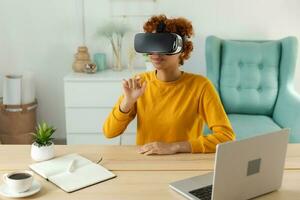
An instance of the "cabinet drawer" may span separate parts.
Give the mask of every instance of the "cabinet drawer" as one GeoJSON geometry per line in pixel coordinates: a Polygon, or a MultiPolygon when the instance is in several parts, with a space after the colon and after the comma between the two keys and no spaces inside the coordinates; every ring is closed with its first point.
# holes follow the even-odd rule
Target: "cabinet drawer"
{"type": "Polygon", "coordinates": [[[106,138],[102,133],[98,132],[100,133],[68,133],[67,136],[67,144],[93,144],[112,145],[119,145],[120,143],[120,137],[110,138],[112,139],[106,138]]]}
{"type": "Polygon", "coordinates": [[[121,82],[117,81],[106,82],[102,81],[96,82],[65,82],[65,103],[66,107],[77,107],[75,106],[84,107],[113,107],[118,99],[118,97],[122,95],[122,91],[121,82]]]}
{"type": "MultiPolygon", "coordinates": [[[[102,132],[102,128],[105,121],[109,114],[112,110],[112,108],[66,108],[66,126],[67,132],[72,133],[95,133],[102,132]]],[[[134,120],[130,122],[130,123],[125,131],[126,132],[130,132],[135,133],[136,131],[137,124],[135,118],[134,120]]]]}

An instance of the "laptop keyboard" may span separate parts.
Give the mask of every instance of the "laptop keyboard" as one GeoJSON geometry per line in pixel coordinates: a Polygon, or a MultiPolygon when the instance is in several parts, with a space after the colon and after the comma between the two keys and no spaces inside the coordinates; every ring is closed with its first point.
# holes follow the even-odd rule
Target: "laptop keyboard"
{"type": "Polygon", "coordinates": [[[194,190],[189,192],[190,193],[195,196],[201,200],[211,200],[212,190],[212,185],[210,185],[208,186],[194,190]]]}

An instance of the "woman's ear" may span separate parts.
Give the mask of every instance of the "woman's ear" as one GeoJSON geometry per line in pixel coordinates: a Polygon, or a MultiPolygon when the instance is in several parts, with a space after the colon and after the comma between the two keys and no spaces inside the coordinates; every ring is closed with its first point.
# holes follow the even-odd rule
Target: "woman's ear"
{"type": "Polygon", "coordinates": [[[179,56],[179,64],[182,65],[183,65],[184,58],[185,54],[185,52],[181,52],[179,56]]]}

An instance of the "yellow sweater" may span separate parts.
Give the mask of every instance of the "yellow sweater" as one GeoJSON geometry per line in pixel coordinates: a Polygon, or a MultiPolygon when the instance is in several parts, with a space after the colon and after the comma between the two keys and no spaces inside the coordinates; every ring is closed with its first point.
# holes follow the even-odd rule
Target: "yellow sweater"
{"type": "Polygon", "coordinates": [[[157,141],[170,143],[184,141],[190,142],[193,153],[200,152],[206,153],[211,152],[215,152],[216,145],[223,142],[233,140],[235,137],[233,130],[218,95],[210,81],[206,78],[200,75],[183,72],[178,80],[170,82],[164,82],[157,79],[155,71],[140,74],[140,77],[147,82],[147,86],[143,95],[139,97],[133,108],[128,113],[124,113],[119,110],[119,106],[123,98],[123,94],[119,99],[103,125],[103,130],[106,137],[111,138],[115,137],[123,133],[130,122],[137,116],[137,126],[136,145],[142,145],[148,143],[157,141]],[[205,122],[212,131],[212,134],[204,135],[203,130],[205,122]]]}

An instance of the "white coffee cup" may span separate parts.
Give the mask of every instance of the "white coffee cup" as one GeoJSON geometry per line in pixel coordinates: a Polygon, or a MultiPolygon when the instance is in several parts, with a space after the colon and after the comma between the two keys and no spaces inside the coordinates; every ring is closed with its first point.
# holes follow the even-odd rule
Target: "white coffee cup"
{"type": "Polygon", "coordinates": [[[31,188],[33,180],[33,173],[29,171],[16,171],[18,172],[14,172],[8,173],[3,175],[3,180],[4,182],[7,186],[10,191],[14,193],[20,193],[25,192],[31,188]]]}

